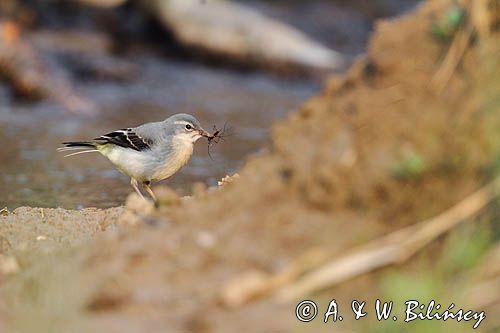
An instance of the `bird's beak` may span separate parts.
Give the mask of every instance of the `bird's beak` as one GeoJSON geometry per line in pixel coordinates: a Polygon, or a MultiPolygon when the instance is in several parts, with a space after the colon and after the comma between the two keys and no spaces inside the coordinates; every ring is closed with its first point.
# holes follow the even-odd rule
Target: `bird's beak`
{"type": "Polygon", "coordinates": [[[211,134],[206,131],[203,129],[199,129],[198,131],[201,136],[209,138],[210,136],[211,138],[211,134]]]}

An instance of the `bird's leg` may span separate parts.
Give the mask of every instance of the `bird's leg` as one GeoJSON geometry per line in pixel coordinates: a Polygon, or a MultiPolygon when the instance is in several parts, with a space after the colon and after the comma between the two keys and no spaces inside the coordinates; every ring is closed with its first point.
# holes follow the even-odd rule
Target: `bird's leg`
{"type": "Polygon", "coordinates": [[[158,203],[157,199],[155,195],[150,186],[151,182],[150,181],[146,181],[142,183],[144,184],[143,185],[146,190],[151,197],[155,203],[156,204],[158,203]]]}
{"type": "Polygon", "coordinates": [[[131,182],[130,183],[131,185],[139,196],[143,199],[146,200],[143,195],[140,191],[138,187],[138,181],[133,178],[131,178],[131,182]]]}

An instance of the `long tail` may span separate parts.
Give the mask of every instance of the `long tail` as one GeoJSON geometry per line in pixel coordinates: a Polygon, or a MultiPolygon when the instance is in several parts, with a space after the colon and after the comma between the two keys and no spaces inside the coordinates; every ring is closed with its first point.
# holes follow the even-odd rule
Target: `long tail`
{"type": "Polygon", "coordinates": [[[84,153],[93,152],[97,152],[95,143],[91,142],[63,142],[64,147],[61,147],[56,150],[60,152],[74,151],[78,151],[64,156],[68,157],[84,153]],[[82,149],[87,149],[82,151],[81,152],[82,149]]]}
{"type": "Polygon", "coordinates": [[[73,142],[63,142],[64,147],[61,148],[87,148],[92,147],[90,148],[95,148],[95,143],[88,141],[77,141],[73,142]]]}

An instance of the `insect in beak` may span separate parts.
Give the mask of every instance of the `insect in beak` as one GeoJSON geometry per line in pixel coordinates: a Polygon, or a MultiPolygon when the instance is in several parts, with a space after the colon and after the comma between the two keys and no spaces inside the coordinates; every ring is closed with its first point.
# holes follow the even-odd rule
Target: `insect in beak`
{"type": "Polygon", "coordinates": [[[220,141],[224,141],[224,138],[229,136],[233,134],[226,132],[230,130],[227,126],[227,121],[222,129],[217,129],[216,125],[215,127],[214,125],[214,131],[212,134],[206,133],[208,134],[207,138],[208,142],[208,153],[209,157],[213,160],[211,155],[210,152],[210,147],[214,144],[216,144],[220,142],[220,141]]]}

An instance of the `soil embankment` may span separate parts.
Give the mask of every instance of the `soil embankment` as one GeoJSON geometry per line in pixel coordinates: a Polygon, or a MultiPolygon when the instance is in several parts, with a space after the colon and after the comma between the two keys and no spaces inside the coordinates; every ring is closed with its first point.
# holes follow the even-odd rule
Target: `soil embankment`
{"type": "MultiPolygon", "coordinates": [[[[474,27],[472,19],[465,22],[446,41],[434,34],[433,27],[440,25],[452,1],[429,1],[408,15],[378,24],[365,58],[357,62],[344,77],[331,77],[323,92],[274,127],[272,144],[268,151],[249,160],[237,179],[213,192],[196,187],[193,198],[181,200],[165,190],[161,210],[155,211],[130,197],[122,217],[111,219],[119,215],[117,210],[92,213],[53,211],[45,217],[55,221],[63,215],[66,223],[52,222],[56,228],[70,228],[60,234],[61,244],[48,255],[33,255],[36,242],[30,241],[20,248],[11,243],[3,252],[19,261],[19,271],[1,277],[3,300],[18,300],[3,312],[13,327],[28,329],[27,325],[48,317],[55,320],[43,321],[49,331],[65,331],[68,317],[81,331],[160,332],[167,326],[173,331],[233,332],[244,326],[250,331],[290,330],[298,324],[293,318],[294,304],[277,305],[267,298],[230,310],[221,304],[221,292],[227,282],[245,272],[256,271],[255,276],[278,273],[296,258],[319,246],[331,256],[341,255],[345,250],[398,228],[441,213],[496,175],[500,138],[500,103],[498,99],[500,68],[498,32],[476,36],[465,48],[453,51],[456,36],[474,27]],[[58,307],[61,290],[74,295],[76,289],[79,295],[69,306],[58,307]],[[111,230],[93,239],[96,227],[111,230]],[[68,216],[76,217],[70,227],[68,216]],[[68,242],[78,246],[69,249],[68,242]]],[[[18,231],[29,236],[17,236],[8,217],[1,217],[0,236],[10,243],[11,238],[36,237],[31,228],[19,226],[18,231]]],[[[336,295],[355,296],[352,290],[366,290],[377,281],[369,278],[348,282],[348,286],[336,290],[336,295]]],[[[330,326],[310,326],[318,331],[332,331],[330,326]]],[[[25,214],[33,214],[32,210],[18,210],[16,220],[25,214]]],[[[51,230],[42,231],[50,239],[51,230]]],[[[332,292],[317,297],[330,297],[332,292]]],[[[36,225],[44,225],[42,217],[36,225]]]]}

